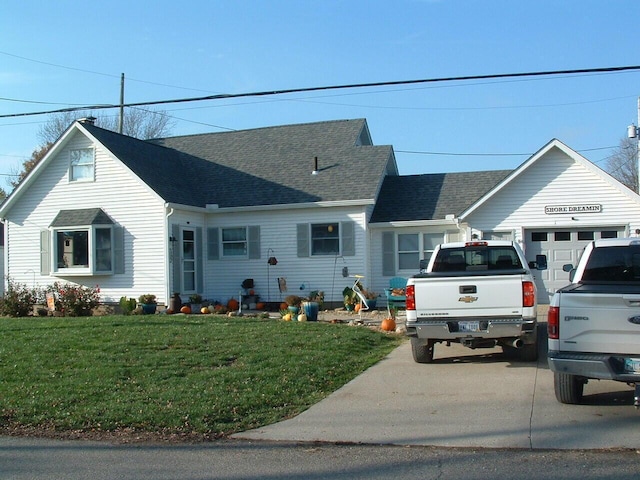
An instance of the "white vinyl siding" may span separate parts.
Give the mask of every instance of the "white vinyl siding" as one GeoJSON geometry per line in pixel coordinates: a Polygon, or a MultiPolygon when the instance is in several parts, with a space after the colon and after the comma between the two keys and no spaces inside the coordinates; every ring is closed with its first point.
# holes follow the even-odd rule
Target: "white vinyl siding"
{"type": "MultiPolygon", "coordinates": [[[[362,207],[319,208],[251,212],[217,213],[209,217],[208,221],[211,226],[207,228],[207,236],[212,230],[259,224],[259,258],[238,259],[221,257],[216,261],[208,250],[205,282],[209,299],[225,302],[231,297],[238,298],[243,279],[252,278],[255,283],[254,289],[262,301],[278,302],[291,293],[302,296],[309,295],[310,289],[325,291],[325,302],[342,301],[341,292],[350,280],[341,276],[342,268],[347,266],[350,274],[368,275],[366,260],[367,240],[365,233],[365,217],[362,207]],[[310,224],[337,224],[343,233],[347,224],[353,226],[351,240],[341,239],[343,249],[346,243],[351,243],[354,256],[332,255],[311,255],[310,238],[310,224]],[[285,278],[289,293],[279,291],[277,278],[285,278]],[[277,258],[277,265],[268,265],[267,260],[271,256],[277,258]],[[306,256],[298,255],[300,239],[306,256]],[[307,238],[301,238],[298,231],[308,232],[307,238]]],[[[208,249],[215,243],[208,238],[208,249]]]]}
{"type": "Polygon", "coordinates": [[[72,208],[102,208],[123,231],[121,244],[113,246],[124,255],[117,255],[113,268],[125,273],[83,277],[65,277],[62,281],[72,281],[90,286],[100,285],[101,301],[116,302],[124,295],[135,297],[144,293],[156,294],[160,303],[165,302],[165,250],[167,242],[162,227],[165,221],[164,202],[150,189],[144,185],[125,167],[99,146],[95,148],[95,182],[69,182],[69,149],[94,148],[89,139],[80,134],[75,134],[42,171],[11,210],[8,215],[6,228],[8,253],[5,273],[16,281],[30,286],[35,284],[42,287],[61,279],[41,271],[40,235],[45,231],[50,235],[49,225],[60,211],[72,208]],[[127,202],[122,202],[122,194],[127,194],[127,202]]]}

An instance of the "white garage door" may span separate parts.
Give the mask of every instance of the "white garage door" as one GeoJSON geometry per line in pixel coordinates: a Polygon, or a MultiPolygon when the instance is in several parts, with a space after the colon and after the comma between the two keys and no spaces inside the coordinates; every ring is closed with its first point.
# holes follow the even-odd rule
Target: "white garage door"
{"type": "Polygon", "coordinates": [[[576,265],[585,246],[589,241],[596,239],[622,237],[624,233],[624,226],[587,229],[566,229],[556,230],[546,229],[526,230],[525,253],[528,261],[534,260],[537,254],[543,254],[547,256],[549,268],[545,271],[534,271],[539,299],[539,303],[548,303],[550,298],[557,289],[561,288],[569,283],[569,274],[561,269],[566,264],[576,265]]]}

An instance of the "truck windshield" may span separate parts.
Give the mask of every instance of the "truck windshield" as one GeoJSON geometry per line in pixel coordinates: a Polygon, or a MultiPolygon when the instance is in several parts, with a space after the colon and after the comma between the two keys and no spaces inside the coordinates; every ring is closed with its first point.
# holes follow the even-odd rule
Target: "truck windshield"
{"type": "Polygon", "coordinates": [[[622,246],[600,247],[594,249],[591,253],[584,272],[582,276],[582,281],[609,282],[629,282],[640,281],[640,246],[622,246]]]}
{"type": "Polygon", "coordinates": [[[497,271],[504,270],[523,269],[522,265],[516,252],[513,248],[497,246],[473,246],[471,247],[449,248],[440,250],[432,268],[432,272],[459,272],[483,270],[493,270],[497,271]]]}

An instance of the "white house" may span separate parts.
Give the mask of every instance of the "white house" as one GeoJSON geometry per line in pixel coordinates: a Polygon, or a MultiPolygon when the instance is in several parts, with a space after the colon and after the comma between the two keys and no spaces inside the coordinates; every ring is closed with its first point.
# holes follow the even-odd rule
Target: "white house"
{"type": "Polygon", "coordinates": [[[75,121],[0,208],[5,230],[5,275],[22,284],[44,286],[59,280],[86,285],[99,285],[105,303],[152,292],[165,304],[173,292],[179,292],[184,299],[195,292],[210,300],[225,301],[240,294],[244,279],[254,279],[254,289],[263,301],[278,302],[289,292],[305,296],[312,290],[324,290],[327,302],[340,302],[342,289],[352,282],[342,272],[365,275],[364,285],[381,293],[392,277],[412,275],[438,242],[476,238],[511,238],[521,243],[529,260],[539,253],[548,254],[551,269],[538,275],[541,299],[568,280],[560,265],[574,262],[588,239],[635,234],[640,228],[640,197],[561,142],[554,139],[515,170],[399,176],[392,146],[374,146],[364,119],[282,126],[143,141],[98,128],[89,121],[75,121]],[[287,291],[281,292],[279,279],[286,281],[287,291]]]}

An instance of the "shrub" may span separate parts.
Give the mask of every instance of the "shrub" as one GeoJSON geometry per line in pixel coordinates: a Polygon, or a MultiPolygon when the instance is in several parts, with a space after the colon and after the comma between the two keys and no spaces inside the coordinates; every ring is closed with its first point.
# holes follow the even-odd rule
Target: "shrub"
{"type": "Polygon", "coordinates": [[[52,286],[47,287],[46,292],[54,294],[56,310],[61,312],[64,316],[88,316],[92,315],[92,310],[99,305],[99,294],[100,290],[98,286],[94,287],[88,287],[81,285],[66,283],[55,282],[52,286]]]}
{"type": "Polygon", "coordinates": [[[36,288],[29,289],[26,285],[18,283],[7,277],[7,289],[4,294],[4,297],[0,299],[0,314],[15,317],[22,317],[27,316],[33,312],[33,307],[38,302],[40,295],[36,288]]]}
{"type": "Polygon", "coordinates": [[[137,305],[135,298],[128,298],[124,296],[120,298],[119,304],[122,310],[123,314],[128,315],[132,314],[135,309],[137,305]]]}

